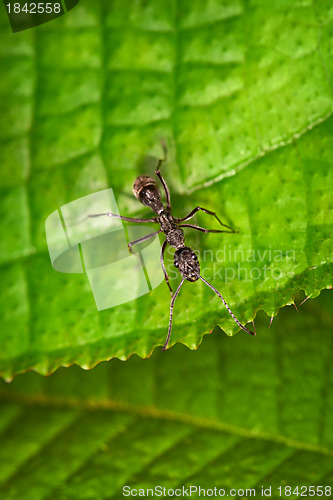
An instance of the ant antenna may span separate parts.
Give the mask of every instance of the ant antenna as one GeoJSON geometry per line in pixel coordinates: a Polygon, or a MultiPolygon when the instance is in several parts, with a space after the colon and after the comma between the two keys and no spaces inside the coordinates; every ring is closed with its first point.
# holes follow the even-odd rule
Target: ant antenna
{"type": "Polygon", "coordinates": [[[161,139],[160,141],[164,154],[163,162],[164,161],[166,161],[167,157],[167,148],[166,143],[164,139],[161,139]]]}
{"type": "Polygon", "coordinates": [[[162,349],[162,351],[165,351],[168,345],[170,339],[171,333],[172,323],[173,313],[173,309],[176,298],[179,292],[181,287],[183,284],[185,280],[183,277],[171,301],[170,308],[170,316],[169,323],[168,334],[164,345],[162,349]]]}
{"type": "Polygon", "coordinates": [[[255,333],[248,329],[240,323],[240,322],[235,316],[231,310],[223,297],[219,291],[202,277],[199,273],[196,273],[199,278],[208,286],[220,297],[222,301],[229,313],[240,328],[251,335],[255,335],[255,333]]]}

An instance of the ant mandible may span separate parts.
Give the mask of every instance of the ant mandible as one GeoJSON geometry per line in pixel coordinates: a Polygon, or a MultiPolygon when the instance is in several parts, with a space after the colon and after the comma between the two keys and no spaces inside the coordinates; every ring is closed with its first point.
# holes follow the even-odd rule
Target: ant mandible
{"type": "Polygon", "coordinates": [[[133,185],[133,192],[137,199],[145,206],[150,208],[158,216],[150,218],[131,218],[108,212],[106,213],[89,215],[88,217],[108,216],[120,219],[128,222],[141,223],[145,223],[152,222],[161,225],[159,230],[131,242],[127,245],[130,251],[132,246],[147,240],[163,232],[166,238],[162,245],[160,260],[166,282],[171,293],[170,315],[168,332],[166,340],[163,346],[162,351],[166,350],[170,340],[172,325],[174,303],[185,280],[194,282],[200,279],[208,286],[219,296],[229,313],[240,328],[249,334],[254,335],[252,331],[243,326],[233,313],[220,292],[200,275],[200,265],[197,256],[193,250],[185,245],[185,236],[182,228],[187,227],[206,233],[234,233],[235,231],[230,227],[222,223],[215,213],[202,207],[198,206],[191,211],[188,215],[182,218],[174,217],[172,213],[170,194],[168,187],[160,172],[160,167],[166,160],[167,153],[165,144],[163,142],[164,158],[159,160],[155,173],[160,181],[165,193],[166,201],[166,208],[161,200],[161,193],[155,180],[149,176],[138,176],[133,185]],[[174,265],[178,270],[182,277],[181,281],[174,295],[170,285],[169,278],[164,262],[164,255],[167,244],[175,249],[174,258],[174,265]],[[230,231],[208,229],[192,224],[183,224],[183,222],[190,220],[198,211],[202,211],[214,217],[218,221],[221,226],[226,227],[230,231]]]}

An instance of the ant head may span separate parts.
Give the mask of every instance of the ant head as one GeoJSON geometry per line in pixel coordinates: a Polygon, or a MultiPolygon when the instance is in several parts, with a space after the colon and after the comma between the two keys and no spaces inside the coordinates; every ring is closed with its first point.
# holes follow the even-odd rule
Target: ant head
{"type": "Polygon", "coordinates": [[[197,256],[194,251],[187,247],[183,247],[175,251],[174,258],[174,264],[181,274],[185,279],[191,282],[197,281],[199,278],[200,269],[200,265],[197,256]]]}
{"type": "Polygon", "coordinates": [[[163,205],[161,201],[161,194],[159,189],[155,180],[149,176],[140,176],[134,181],[133,188],[133,192],[136,197],[143,205],[148,207],[152,209],[156,213],[160,213],[164,209],[163,205]]]}
{"type": "Polygon", "coordinates": [[[145,176],[140,176],[135,179],[133,186],[133,192],[137,199],[143,203],[148,193],[152,193],[158,199],[162,198],[159,189],[155,180],[149,176],[145,176]]]}

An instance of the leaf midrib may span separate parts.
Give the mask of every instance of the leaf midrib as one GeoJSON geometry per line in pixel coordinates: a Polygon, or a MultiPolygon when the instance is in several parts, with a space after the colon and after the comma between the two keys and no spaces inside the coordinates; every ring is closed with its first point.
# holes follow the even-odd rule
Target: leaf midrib
{"type": "Polygon", "coordinates": [[[303,441],[297,440],[278,434],[253,430],[212,419],[187,414],[158,408],[153,406],[145,406],[135,405],[110,399],[106,399],[97,401],[91,400],[82,400],[74,398],[51,397],[43,395],[27,396],[16,394],[0,393],[0,401],[8,403],[15,403],[23,406],[78,410],[91,411],[98,411],[102,410],[133,414],[137,416],[142,417],[173,422],[177,422],[190,425],[198,429],[219,431],[243,438],[263,440],[273,443],[277,443],[297,450],[318,453],[325,456],[329,456],[333,457],[333,449],[303,441]]]}

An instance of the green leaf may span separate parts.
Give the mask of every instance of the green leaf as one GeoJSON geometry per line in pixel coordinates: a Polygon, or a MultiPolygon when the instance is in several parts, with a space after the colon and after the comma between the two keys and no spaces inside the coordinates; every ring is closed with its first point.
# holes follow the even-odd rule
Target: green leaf
{"type": "MultiPolygon", "coordinates": [[[[217,331],[206,339],[200,350],[193,352],[180,345],[165,353],[156,350],[148,361],[133,356],[125,363],[115,359],[101,364],[87,372],[77,367],[63,368],[46,378],[31,372],[16,377],[10,385],[0,381],[1,412],[0,417],[0,494],[2,498],[43,500],[48,498],[98,500],[104,498],[122,498],[122,487],[128,484],[132,488],[153,488],[158,485],[168,488],[196,485],[205,488],[255,488],[258,496],[262,486],[272,488],[272,498],[279,498],[277,488],[281,486],[332,486],[333,426],[333,373],[331,360],[333,319],[330,292],[324,291],[316,301],[310,300],[297,312],[293,307],[284,309],[273,322],[272,327],[254,341],[247,335],[239,335],[229,338],[217,331]]],[[[258,326],[264,328],[267,318],[259,313],[258,326]]]]}
{"type": "MultiPolygon", "coordinates": [[[[164,284],[139,299],[98,313],[86,275],[60,274],[53,271],[48,254],[44,225],[48,215],[75,199],[112,187],[121,214],[129,216],[148,215],[130,193],[133,181],[139,173],[151,173],[162,154],[160,138],[168,144],[169,160],[163,171],[170,186],[175,216],[183,216],[198,204],[215,211],[224,222],[240,230],[238,234],[206,235],[188,230],[186,243],[199,252],[202,272],[221,292],[243,325],[254,319],[259,309],[274,317],[280,308],[293,302],[297,289],[313,297],[332,285],[333,170],[332,165],[332,40],[333,13],[328,0],[312,3],[265,2],[212,1],[207,3],[171,1],[114,2],[102,1],[78,6],[64,16],[42,26],[12,35],[3,11],[0,62],[3,77],[0,86],[2,126],[0,155],[2,168],[0,212],[1,216],[0,270],[2,283],[0,373],[7,378],[30,368],[46,375],[60,366],[75,363],[88,368],[110,357],[125,359],[134,353],[148,357],[156,346],[164,344],[169,317],[169,292],[164,284]]],[[[171,345],[179,340],[193,350],[217,323],[229,336],[238,330],[220,300],[203,283],[185,284],[176,302],[171,345]]],[[[216,227],[215,221],[205,214],[199,214],[195,221],[206,227],[216,227]]]]}

